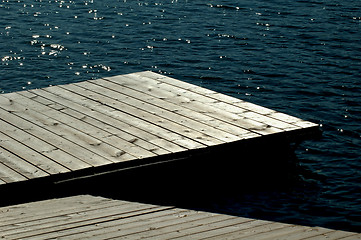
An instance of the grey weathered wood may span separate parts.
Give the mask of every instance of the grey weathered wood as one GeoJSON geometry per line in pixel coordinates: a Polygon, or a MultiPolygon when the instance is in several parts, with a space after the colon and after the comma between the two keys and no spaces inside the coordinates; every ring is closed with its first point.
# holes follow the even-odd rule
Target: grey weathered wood
{"type": "MultiPolygon", "coordinates": [[[[123,84],[128,87],[136,90],[146,92],[153,97],[162,96],[162,99],[171,103],[185,107],[193,111],[202,113],[213,118],[227,122],[232,123],[241,128],[252,131],[252,132],[264,135],[275,133],[283,132],[283,130],[266,123],[261,122],[227,111],[227,109],[217,108],[214,104],[217,100],[208,98],[200,94],[192,92],[187,92],[190,94],[184,94],[185,89],[177,90],[177,87],[165,84],[159,84],[158,82],[151,79],[143,79],[143,81],[137,81],[136,77],[132,75],[125,75],[123,76],[118,76],[106,78],[106,79],[114,82],[123,84]],[[149,84],[145,84],[147,80],[149,84]],[[153,86],[155,87],[148,87],[153,86]]],[[[246,111],[243,109],[239,109],[241,113],[246,111]]]]}
{"type": "MultiPolygon", "coordinates": [[[[59,88],[63,88],[68,91],[61,91],[60,89],[56,89],[53,93],[58,92],[62,97],[76,99],[84,106],[90,108],[94,111],[104,114],[104,117],[110,117],[117,120],[117,121],[126,125],[125,129],[130,129],[130,131],[139,131],[140,129],[142,133],[137,135],[141,138],[145,137],[147,141],[153,143],[159,139],[164,139],[170,143],[177,143],[177,140],[184,139],[184,137],[176,133],[160,127],[150,123],[144,120],[139,118],[135,119],[130,115],[124,112],[118,111],[113,111],[115,110],[105,105],[98,107],[96,107],[97,102],[90,99],[85,99],[80,95],[67,89],[69,86],[59,86],[59,88]]],[[[191,139],[187,139],[189,143],[186,145],[181,145],[182,148],[173,146],[173,150],[177,151],[182,150],[188,149],[192,149],[195,147],[205,146],[201,144],[196,142],[191,139]]],[[[49,88],[48,91],[54,90],[49,88]]]]}
{"type": "Polygon", "coordinates": [[[46,142],[37,138],[30,134],[7,123],[0,120],[0,127],[5,134],[12,138],[33,149],[35,149],[40,153],[50,158],[55,160],[59,159],[59,163],[63,165],[72,170],[78,170],[84,168],[92,166],[88,164],[79,159],[75,158],[67,153],[59,150],[57,146],[53,146],[46,142]]]}
{"type": "MultiPolygon", "coordinates": [[[[203,133],[193,130],[178,123],[171,121],[166,118],[150,113],[144,109],[135,107],[128,104],[120,101],[114,100],[106,96],[93,92],[87,90],[83,90],[75,85],[71,85],[72,91],[79,93],[84,95],[82,96],[90,95],[103,105],[110,106],[118,111],[117,112],[121,111],[131,115],[136,118],[142,119],[146,119],[148,122],[157,127],[164,128],[170,131],[175,132],[184,137],[195,140],[199,142],[208,146],[219,144],[223,142],[205,133],[203,133]]],[[[162,112],[158,113],[162,115],[162,112]]]]}
{"type": "Polygon", "coordinates": [[[101,128],[105,131],[110,135],[118,136],[119,137],[142,148],[146,149],[159,155],[167,153],[172,152],[172,150],[177,151],[186,150],[178,146],[175,146],[171,149],[161,147],[150,143],[152,140],[158,138],[155,135],[147,134],[143,131],[123,122],[111,117],[107,115],[103,112],[99,112],[92,109],[86,107],[79,102],[81,101],[74,101],[77,96],[74,94],[72,98],[68,91],[61,88],[48,88],[43,91],[38,90],[39,94],[37,99],[41,99],[45,97],[48,99],[55,101],[61,96],[64,103],[68,108],[61,110],[64,113],[77,118],[95,127],[101,128]],[[67,99],[68,94],[72,101],[67,99]],[[61,95],[61,93],[65,93],[65,95],[61,95]]]}
{"type": "Polygon", "coordinates": [[[230,104],[246,110],[255,112],[261,114],[270,116],[275,119],[283,121],[287,123],[291,123],[303,127],[301,126],[307,127],[316,126],[316,124],[310,122],[304,121],[298,118],[281,113],[275,111],[252,103],[248,102],[226,95],[210,90],[202,88],[196,88],[191,84],[183,82],[167,76],[161,75],[149,71],[143,72],[135,73],[133,74],[137,76],[141,76],[153,79],[162,82],[166,83],[191,91],[198,93],[223,102],[223,106],[228,106],[228,107],[222,107],[229,109],[230,104]]]}
{"type": "Polygon", "coordinates": [[[0,162],[5,165],[11,168],[25,176],[26,178],[31,179],[40,177],[49,176],[49,174],[37,167],[38,166],[33,165],[25,160],[20,158],[12,153],[2,148],[0,148],[0,162]]]}
{"type": "MultiPolygon", "coordinates": [[[[142,214],[129,218],[122,218],[109,222],[102,222],[95,225],[86,225],[82,227],[73,229],[72,230],[68,229],[64,231],[58,231],[55,233],[51,233],[44,235],[44,239],[55,237],[59,239],[72,239],[101,238],[106,238],[107,236],[112,237],[120,232],[124,235],[130,235],[139,228],[146,228],[148,231],[152,226],[147,226],[143,223],[147,222],[149,223],[158,222],[167,222],[174,220],[176,214],[191,214],[190,219],[193,217],[202,218],[202,214],[196,214],[188,210],[170,208],[160,211],[155,211],[150,214],[142,214]]],[[[42,237],[37,239],[43,239],[42,237]]]]}
{"type": "Polygon", "coordinates": [[[6,239],[90,239],[163,239],[263,239],[267,240],[276,239],[360,239],[361,233],[343,231],[318,227],[310,227],[227,215],[223,214],[177,208],[170,206],[162,206],[118,200],[114,200],[86,195],[55,199],[4,207],[0,208],[0,237],[6,239]]]}
{"type": "MultiPolygon", "coordinates": [[[[178,114],[168,109],[165,103],[162,107],[153,104],[146,101],[143,101],[143,99],[138,99],[135,97],[130,98],[125,96],[123,101],[126,101],[126,104],[151,114],[171,121],[179,124],[193,130],[193,131],[200,132],[207,135],[211,136],[225,142],[240,140],[240,138],[232,134],[207,125],[198,120],[194,120],[192,115],[187,117],[178,114]]],[[[94,92],[98,92],[103,95],[119,101],[119,97],[122,96],[119,92],[116,92],[111,89],[106,88],[85,82],[78,84],[78,85],[86,89],[90,89],[94,92]]]]}
{"type": "Polygon", "coordinates": [[[131,204],[121,204],[106,208],[87,211],[82,214],[79,214],[75,211],[74,214],[68,214],[60,218],[56,218],[53,222],[49,217],[47,221],[41,222],[37,222],[36,225],[25,226],[20,229],[16,229],[4,230],[2,232],[3,235],[9,238],[20,238],[33,239],[31,238],[40,239],[40,235],[47,235],[50,233],[76,228],[81,228],[93,224],[98,224],[103,222],[107,222],[117,220],[123,218],[127,218],[141,214],[145,214],[150,212],[158,211],[162,209],[167,209],[170,207],[155,206],[151,205],[137,204],[129,203],[131,204]]]}
{"type": "MultiPolygon", "coordinates": [[[[46,106],[38,104],[38,103],[19,94],[15,96],[6,96],[10,98],[13,97],[13,106],[17,107],[16,112],[12,113],[20,118],[29,120],[34,124],[42,128],[48,132],[48,134],[43,134],[44,138],[52,133],[52,138],[47,137],[47,141],[56,141],[52,144],[59,144],[59,146],[75,155],[82,154],[78,157],[85,161],[91,166],[101,165],[113,162],[118,162],[117,154],[120,150],[108,145],[94,136],[91,135],[84,132],[85,126],[77,119],[68,117],[68,116],[46,106]],[[78,146],[82,147],[80,151],[74,148],[78,146]],[[95,157],[94,153],[99,154],[95,157]],[[53,136],[58,134],[58,137],[53,136]],[[60,136],[61,140],[55,138],[59,138],[60,136]]],[[[86,129],[91,131],[95,129],[90,128],[86,129]]]]}
{"type": "MultiPolygon", "coordinates": [[[[245,111],[250,111],[264,115],[268,115],[275,119],[280,120],[286,123],[293,124],[299,126],[309,127],[313,126],[317,126],[316,124],[301,120],[301,119],[293,117],[288,118],[286,114],[282,114],[270,109],[251,103],[229,96],[215,92],[210,90],[197,87],[194,87],[194,85],[180,81],[170,77],[157,74],[150,72],[139,72],[131,75],[140,76],[152,79],[161,82],[190,91],[206,96],[208,102],[213,101],[209,99],[221,101],[219,105],[219,102],[214,103],[214,105],[218,105],[220,109],[229,111],[232,107],[236,107],[245,111]]],[[[243,112],[240,110],[235,110],[240,114],[243,112]]]]}
{"type": "Polygon", "coordinates": [[[30,163],[35,163],[36,167],[40,168],[41,170],[50,174],[56,174],[69,171],[70,170],[66,168],[58,163],[53,161],[30,148],[17,141],[15,141],[11,138],[10,138],[6,135],[0,132],[1,146],[2,147],[8,150],[9,152],[16,153],[16,155],[30,163]]]}
{"type": "Polygon", "coordinates": [[[76,172],[80,170],[109,165],[109,169],[122,167],[119,163],[153,163],[157,161],[157,157],[164,156],[170,161],[176,152],[191,155],[191,151],[206,152],[214,147],[225,146],[230,143],[237,143],[247,139],[262,139],[263,135],[276,136],[291,137],[296,140],[304,133],[308,136],[317,131],[317,125],[276,111],[165,76],[150,72],[142,72],[77,83],[0,95],[0,161],[0,184],[8,183],[68,172],[76,172]]]}
{"type": "MultiPolygon", "coordinates": [[[[153,97],[152,95],[123,86],[114,82],[101,80],[94,80],[89,82],[89,84],[95,84],[111,90],[117,92],[117,97],[121,96],[126,99],[132,98],[141,101],[146,102],[148,106],[151,104],[162,109],[168,110],[170,113],[177,114],[176,118],[178,119],[178,116],[191,119],[193,123],[196,122],[202,123],[212,128],[216,129],[220,129],[226,133],[237,134],[237,136],[241,138],[247,135],[251,134],[251,132],[247,130],[228,123],[229,122],[219,120],[208,116],[198,111],[191,110],[184,107],[180,105],[177,105],[171,102],[166,101],[161,98],[153,97]]],[[[203,127],[198,127],[199,130],[203,127]]],[[[92,88],[94,89],[94,85],[92,88]]]]}
{"type": "Polygon", "coordinates": [[[20,173],[16,171],[15,171],[11,168],[4,164],[0,162],[0,178],[3,182],[8,183],[6,182],[21,181],[28,179],[20,173]]]}

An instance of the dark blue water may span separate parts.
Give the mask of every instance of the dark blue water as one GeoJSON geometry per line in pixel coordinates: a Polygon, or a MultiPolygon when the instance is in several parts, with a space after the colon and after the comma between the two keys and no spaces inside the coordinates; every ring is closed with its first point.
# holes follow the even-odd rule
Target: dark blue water
{"type": "Polygon", "coordinates": [[[274,215],[275,220],[292,222],[292,219],[301,219],[305,223],[354,230],[361,229],[361,67],[361,1],[311,0],[262,1],[258,0],[229,1],[179,0],[168,1],[104,0],[18,0],[0,0],[0,92],[9,92],[74,82],[139,71],[151,70],[265,106],[321,124],[323,132],[322,139],[303,142],[296,151],[301,170],[300,177],[303,183],[293,189],[254,193],[227,200],[226,208],[236,214],[250,215],[274,215]],[[253,205],[252,209],[246,207],[250,201],[253,205]]]}

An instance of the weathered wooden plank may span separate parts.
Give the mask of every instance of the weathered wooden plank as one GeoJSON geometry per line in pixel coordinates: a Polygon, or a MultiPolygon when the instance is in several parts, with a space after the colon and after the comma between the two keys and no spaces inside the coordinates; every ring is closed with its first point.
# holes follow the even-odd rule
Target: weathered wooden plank
{"type": "Polygon", "coordinates": [[[353,233],[354,232],[338,231],[332,231],[323,233],[322,234],[307,238],[309,240],[317,240],[324,239],[331,240],[342,239],[342,240],[348,237],[355,240],[357,239],[361,239],[361,234],[353,233]]]}
{"type": "Polygon", "coordinates": [[[111,108],[107,106],[103,106],[100,108],[95,108],[93,103],[89,99],[87,103],[83,101],[83,97],[71,91],[66,89],[67,86],[58,86],[62,89],[49,88],[45,90],[52,91],[53,94],[59,94],[62,98],[73,99],[89,109],[105,116],[102,118],[115,119],[120,126],[124,125],[124,130],[126,130],[149,142],[159,146],[157,143],[161,138],[169,142],[164,148],[173,152],[181,151],[187,149],[204,146],[190,139],[188,141],[186,145],[177,146],[177,144],[171,144],[180,139],[184,139],[186,138],[178,134],[152,124],[141,119],[135,119],[138,121],[134,121],[134,118],[130,115],[126,113],[119,111],[115,111],[111,108]]]}
{"type": "Polygon", "coordinates": [[[249,224],[253,224],[254,221],[250,219],[233,217],[231,216],[217,214],[207,218],[199,220],[194,221],[186,222],[182,224],[172,225],[166,228],[161,229],[151,236],[149,236],[149,239],[166,239],[181,238],[196,239],[200,238],[200,235],[203,235],[210,238],[209,232],[226,228],[228,228],[224,231],[230,231],[229,227],[234,228],[232,227],[236,225],[240,227],[241,226],[245,226],[249,224]]]}
{"type": "Polygon", "coordinates": [[[117,206],[129,203],[124,201],[116,201],[109,199],[94,196],[86,195],[77,195],[74,196],[56,199],[50,199],[41,201],[41,205],[39,202],[32,202],[11,206],[0,208],[0,214],[5,217],[0,219],[0,232],[5,229],[21,228],[22,224],[37,224],[38,219],[45,219],[65,215],[85,212],[87,211],[91,211],[94,209],[103,209],[107,207],[117,206]],[[22,216],[21,218],[18,216],[22,216]]]}
{"type": "MultiPolygon", "coordinates": [[[[217,106],[224,111],[232,111],[236,112],[238,107],[239,114],[242,114],[242,108],[244,112],[245,111],[251,111],[259,114],[271,116],[271,118],[282,121],[288,125],[287,130],[291,130],[293,129],[292,125],[300,127],[315,127],[318,125],[309,122],[300,120],[294,121],[297,118],[290,119],[286,118],[281,114],[276,114],[277,112],[273,110],[251,103],[229,96],[215,92],[205,90],[206,93],[203,93],[205,96],[222,102],[217,102],[213,103],[213,106],[217,106]]],[[[179,87],[202,95],[203,90],[199,87],[192,86],[190,88],[191,84],[185,83],[178,83],[182,81],[180,81],[166,76],[162,76],[157,74],[145,72],[143,73],[137,73],[125,75],[125,76],[132,77],[133,75],[138,76],[148,77],[158,81],[172,85],[174,87],[179,87]]],[[[278,124],[272,125],[272,120],[270,123],[266,122],[269,125],[278,127],[278,124]]],[[[206,100],[209,102],[212,100],[206,100]]],[[[189,94],[186,95],[189,96],[189,94]]]]}
{"type": "MultiPolygon", "coordinates": [[[[268,238],[271,239],[288,240],[305,239],[309,239],[307,238],[318,236],[316,237],[324,236],[329,233],[335,231],[333,230],[324,228],[316,227],[299,227],[296,231],[289,233],[286,232],[282,235],[275,236],[272,238],[268,238]]],[[[285,228],[285,232],[287,229],[288,228],[285,228]]]]}
{"type": "Polygon", "coordinates": [[[287,123],[293,124],[301,127],[303,123],[305,127],[317,126],[317,125],[300,119],[295,117],[292,117],[286,114],[274,111],[274,110],[267,108],[248,102],[242,100],[234,97],[223,94],[210,90],[199,87],[196,87],[192,84],[186,83],[170,77],[157,74],[149,71],[144,72],[134,73],[130,75],[133,75],[147,77],[162,82],[167,83],[171,85],[183,88],[187,90],[195,92],[209,97],[221,101],[226,104],[224,109],[229,109],[231,104],[240,108],[250,111],[265,115],[268,115],[275,119],[283,121],[287,123]]]}
{"type": "MultiPolygon", "coordinates": [[[[55,125],[53,124],[56,128],[61,128],[60,132],[69,133],[65,136],[70,138],[76,136],[75,142],[85,142],[87,148],[97,151],[101,155],[113,162],[119,162],[118,157],[122,156],[126,151],[122,150],[123,145],[117,142],[122,140],[120,139],[117,141],[112,141],[112,139],[108,139],[114,137],[105,132],[99,128],[93,127],[84,122],[80,119],[74,118],[68,115],[44,105],[36,104],[38,102],[34,101],[30,103],[37,112],[39,118],[43,116],[47,116],[40,119],[45,122],[49,119],[52,121],[57,121],[55,125]],[[112,146],[117,144],[121,146],[112,146]]],[[[60,109],[67,109],[65,106],[60,109]]],[[[59,133],[59,129],[57,130],[59,133]]]]}
{"type": "MultiPolygon", "coordinates": [[[[251,133],[250,131],[228,123],[229,122],[219,120],[203,114],[201,112],[188,109],[179,104],[177,105],[173,103],[165,101],[160,97],[154,97],[146,93],[129,88],[123,86],[114,82],[107,81],[103,80],[93,80],[88,82],[94,84],[113,90],[117,92],[117,98],[120,95],[127,100],[130,98],[137,99],[151,104],[160,108],[165,109],[182,117],[189,118],[194,121],[202,123],[212,128],[221,130],[227,133],[230,133],[239,137],[243,138],[251,133]]],[[[196,128],[201,129],[199,126],[196,128]]]]}
{"type": "Polygon", "coordinates": [[[361,234],[354,234],[346,237],[340,238],[343,240],[356,240],[361,239],[361,234]]]}
{"type": "MultiPolygon", "coordinates": [[[[78,229],[83,226],[87,226],[86,222],[99,220],[101,224],[103,218],[111,217],[118,216],[132,212],[137,212],[146,209],[148,209],[156,207],[151,205],[145,206],[140,204],[129,202],[125,203],[117,202],[117,204],[106,204],[108,205],[101,204],[102,208],[99,206],[81,210],[81,209],[78,210],[73,208],[69,210],[65,209],[57,214],[52,214],[50,208],[47,212],[47,215],[37,215],[36,218],[21,219],[21,221],[13,222],[9,225],[2,227],[1,233],[7,236],[12,236],[20,235],[28,237],[32,236],[47,235],[55,228],[62,230],[62,225],[65,230],[69,230],[74,223],[78,229]]],[[[43,212],[45,212],[39,208],[36,210],[43,212]]],[[[55,205],[54,208],[60,207],[55,205]]],[[[60,236],[57,232],[56,236],[60,236]]]]}
{"type": "Polygon", "coordinates": [[[93,224],[98,224],[104,222],[112,221],[117,219],[131,217],[135,215],[150,213],[156,211],[169,208],[169,207],[152,206],[142,205],[136,204],[138,205],[132,206],[122,205],[115,208],[99,210],[96,215],[91,214],[77,215],[76,214],[65,220],[43,224],[37,226],[33,226],[28,228],[26,227],[16,231],[2,232],[3,236],[10,238],[18,238],[35,239],[39,239],[41,235],[45,235],[49,233],[57,232],[62,230],[67,229],[77,228],[93,224]]]}
{"type": "Polygon", "coordinates": [[[6,183],[8,183],[18,181],[23,181],[28,179],[20,173],[12,169],[0,162],[0,179],[6,183]]]}
{"type": "Polygon", "coordinates": [[[137,122],[138,118],[143,120],[146,119],[150,123],[162,128],[164,128],[182,135],[190,139],[194,139],[199,142],[208,146],[210,146],[222,143],[223,141],[218,140],[208,134],[201,132],[196,131],[184,126],[180,124],[166,119],[157,115],[148,112],[141,108],[137,108],[122,102],[114,100],[106,96],[80,88],[75,85],[72,85],[67,88],[73,90],[73,91],[83,95],[83,96],[92,95],[92,102],[94,98],[102,104],[98,106],[105,105],[114,108],[118,112],[125,112],[133,116],[133,119],[137,122]]]}
{"type": "Polygon", "coordinates": [[[62,199],[55,199],[0,208],[0,237],[7,239],[17,239],[21,238],[32,239],[104,239],[138,239],[142,238],[159,240],[164,239],[265,239],[282,239],[360,239],[361,234],[316,227],[310,227],[246,218],[186,209],[115,200],[89,196],[75,196],[62,199]]]}
{"type": "MultiPolygon", "coordinates": [[[[116,107],[117,109],[112,108],[106,104],[99,104],[100,98],[94,98],[92,94],[92,98],[83,100],[83,103],[93,105],[96,110],[101,111],[108,108],[108,114],[119,119],[151,133],[157,135],[162,138],[172,141],[180,139],[187,139],[192,147],[193,148],[196,146],[202,147],[208,144],[215,144],[216,139],[209,140],[199,134],[193,136],[187,128],[181,126],[171,122],[141,111],[135,108],[127,107],[123,104],[119,102],[116,107]],[[122,107],[126,107],[125,108],[130,111],[122,111],[122,107]],[[94,99],[96,99],[97,105],[94,103],[94,99]],[[202,139],[205,143],[201,143],[202,139]]],[[[73,85],[69,86],[60,86],[76,93],[82,90],[78,87],[73,85]]],[[[112,101],[108,104],[112,105],[112,101]]],[[[87,92],[82,94],[87,95],[87,92]]],[[[218,144],[221,141],[217,141],[218,144]]],[[[102,99],[104,97],[99,97],[102,99]]]]}
{"type": "MultiPolygon", "coordinates": [[[[123,228],[119,231],[104,232],[103,234],[95,235],[97,238],[102,239],[115,238],[119,239],[134,238],[144,238],[144,237],[148,238],[147,234],[149,231],[156,232],[161,231],[162,227],[170,226],[168,221],[158,221],[155,219],[147,223],[143,222],[132,227],[127,228],[123,229],[123,228]]],[[[190,217],[190,218],[187,222],[187,218],[178,218],[173,224],[171,223],[172,226],[183,225],[191,226],[192,227],[196,227],[210,222],[221,221],[229,218],[229,216],[219,215],[214,216],[211,214],[200,214],[201,216],[190,217]]],[[[172,231],[178,231],[177,229],[172,231]]],[[[161,238],[156,238],[159,239],[161,238]]]]}
{"type": "Polygon", "coordinates": [[[300,232],[298,231],[303,231],[308,228],[306,227],[287,224],[276,223],[272,223],[263,228],[255,228],[250,232],[237,232],[234,234],[239,236],[235,239],[250,239],[255,240],[262,239],[277,239],[282,236],[286,235],[291,236],[295,233],[300,232]]]}
{"type": "MultiPolygon", "coordinates": [[[[269,118],[261,118],[261,116],[265,114],[269,114],[275,112],[275,111],[250,103],[241,101],[234,100],[238,105],[233,105],[228,102],[219,102],[218,103],[219,99],[214,99],[204,95],[193,92],[193,88],[194,89],[198,87],[194,87],[187,92],[187,97],[193,96],[193,99],[197,99],[197,102],[206,103],[212,103],[212,106],[216,107],[224,112],[228,112],[235,113],[243,117],[247,117],[247,114],[251,113],[253,114],[249,118],[266,124],[273,127],[280,128],[280,127],[284,129],[286,128],[291,130],[295,128],[293,125],[278,121],[274,121],[269,118]],[[258,118],[254,118],[254,116],[259,116],[258,118]]],[[[176,84],[171,82],[172,78],[166,77],[161,80],[167,79],[171,80],[166,82],[170,87],[165,88],[162,84],[162,89],[166,89],[180,95],[185,90],[180,90],[176,84]]],[[[227,96],[225,98],[229,99],[233,97],[227,96]]]]}
{"type": "Polygon", "coordinates": [[[41,154],[28,147],[17,141],[10,138],[6,135],[0,132],[0,141],[1,147],[6,149],[8,151],[13,153],[23,159],[25,159],[30,163],[35,163],[37,168],[38,167],[45,172],[51,174],[56,174],[61,173],[68,172],[71,170],[67,168],[56,162],[55,162],[41,154]]]}
{"type": "Polygon", "coordinates": [[[185,117],[167,109],[166,106],[158,106],[153,103],[149,103],[145,101],[140,100],[136,98],[131,98],[121,94],[120,93],[104,87],[86,82],[81,83],[75,84],[91,91],[100,93],[112,99],[119,101],[126,102],[126,104],[136,108],[141,109],[151,114],[177,123],[188,128],[208,135],[218,139],[225,142],[241,140],[237,136],[207,125],[195,120],[190,117],[185,117]]]}
{"type": "MultiPolygon", "coordinates": [[[[85,147],[78,146],[82,143],[80,138],[70,135],[73,141],[70,141],[63,137],[67,129],[61,129],[62,131],[58,130],[63,126],[59,126],[59,122],[55,119],[46,117],[38,112],[34,112],[31,110],[20,106],[16,108],[14,107],[18,105],[14,100],[13,109],[17,109],[12,114],[0,109],[0,113],[5,116],[8,121],[13,122],[24,131],[39,138],[53,146],[55,146],[60,149],[68,153],[93,164],[96,166],[100,164],[111,163],[111,161],[106,159],[101,156],[91,152],[85,147]]],[[[62,162],[62,158],[58,159],[54,160],[62,162]]],[[[36,163],[36,160],[33,162],[36,163]]]]}
{"type": "MultiPolygon", "coordinates": [[[[232,134],[219,130],[213,126],[209,126],[205,124],[201,121],[193,119],[194,115],[198,113],[194,111],[187,116],[181,115],[174,111],[174,106],[166,106],[170,104],[163,101],[162,104],[155,104],[156,102],[155,100],[150,103],[136,97],[128,97],[124,95],[126,103],[131,105],[137,107],[144,109],[152,114],[160,116],[172,121],[178,122],[185,126],[198,131],[204,132],[212,136],[217,136],[220,140],[227,141],[235,141],[240,139],[232,134]]],[[[115,99],[117,99],[121,93],[113,90],[92,84],[90,83],[83,83],[87,85],[83,87],[102,93],[115,99]]],[[[140,92],[137,96],[141,96],[140,92]]]]}
{"type": "MultiPolygon", "coordinates": [[[[181,236],[180,231],[191,230],[189,229],[197,228],[201,226],[207,226],[218,221],[221,222],[224,220],[226,221],[230,218],[225,218],[222,215],[203,212],[198,212],[197,214],[192,216],[188,218],[188,216],[184,219],[176,219],[169,221],[165,223],[157,224],[149,223],[152,228],[151,230],[147,230],[140,232],[133,233],[133,236],[138,237],[149,239],[168,239],[181,236]],[[205,216],[200,219],[198,215],[205,216]]],[[[252,221],[247,219],[238,219],[243,223],[247,221],[252,221]]]]}
{"type": "Polygon", "coordinates": [[[165,210],[157,211],[149,213],[140,214],[130,218],[123,218],[116,220],[108,222],[102,222],[95,225],[88,225],[77,228],[54,232],[40,236],[36,239],[47,239],[51,238],[64,239],[82,239],[91,238],[104,239],[107,237],[111,237],[115,235],[119,235],[119,231],[123,235],[129,236],[133,229],[141,226],[147,229],[148,231],[154,228],[148,225],[154,222],[166,222],[174,220],[175,218],[179,219],[184,217],[178,217],[175,215],[182,214],[190,214],[190,218],[196,217],[197,218],[201,218],[203,214],[197,214],[189,210],[177,209],[170,208],[165,210]]]}
{"type": "MultiPolygon", "coordinates": [[[[225,109],[221,109],[216,107],[212,104],[211,100],[199,101],[200,98],[204,97],[204,96],[197,94],[192,98],[187,94],[178,93],[174,93],[170,87],[164,88],[165,84],[158,86],[156,82],[152,83],[151,81],[147,84],[144,83],[145,80],[143,78],[143,82],[139,82],[131,75],[125,75],[123,76],[118,76],[106,78],[107,80],[112,81],[116,83],[124,85],[129,88],[140,91],[146,92],[150,95],[156,98],[162,95],[162,99],[168,102],[185,107],[191,110],[196,111],[213,118],[233,124],[246,130],[251,131],[258,134],[266,135],[281,132],[283,132],[283,130],[265,123],[259,122],[231,112],[229,112],[225,109]],[[149,91],[146,86],[151,84],[155,86],[149,91]]],[[[240,112],[244,112],[244,110],[240,109],[240,112]]],[[[213,103],[217,102],[215,99],[213,103]]]]}
{"type": "Polygon", "coordinates": [[[25,176],[26,178],[31,179],[40,177],[49,176],[49,174],[44,171],[36,166],[33,165],[29,163],[25,160],[20,158],[12,153],[3,148],[0,147],[0,162],[4,164],[18,172],[25,176]]]}
{"type": "Polygon", "coordinates": [[[77,158],[75,158],[67,153],[60,150],[57,146],[48,144],[48,143],[40,139],[35,137],[24,131],[5,122],[0,120],[0,128],[3,133],[29,147],[50,158],[60,163],[68,168],[72,170],[78,170],[92,166],[77,158]]]}
{"type": "Polygon", "coordinates": [[[275,119],[269,117],[255,112],[249,111],[241,114],[239,114],[243,117],[249,118],[259,122],[267,123],[269,125],[274,127],[276,126],[284,131],[289,131],[298,129],[300,128],[296,126],[288,123],[283,122],[279,120],[275,119]]]}
{"type": "MultiPolygon", "coordinates": [[[[178,146],[174,146],[171,149],[167,148],[164,149],[159,146],[150,143],[151,140],[157,138],[157,136],[146,133],[143,131],[109,116],[105,115],[104,113],[98,112],[82,105],[77,102],[72,101],[62,96],[62,101],[67,107],[66,109],[62,109],[61,112],[65,113],[73,117],[80,119],[85,122],[95,127],[102,129],[108,133],[108,135],[118,136],[118,137],[136,145],[147,150],[159,155],[171,152],[174,150],[175,152],[185,150],[185,149],[178,146]]],[[[40,94],[36,100],[45,98],[55,101],[61,96],[60,92],[68,91],[61,88],[48,88],[43,90],[45,91],[39,90],[35,92],[40,94]]],[[[48,105],[51,107],[53,105],[48,105]]]]}
{"type": "MultiPolygon", "coordinates": [[[[205,239],[210,238],[216,236],[220,236],[228,232],[233,231],[238,228],[242,225],[226,225],[228,224],[223,222],[217,225],[221,225],[219,226],[212,226],[212,228],[206,229],[202,232],[193,233],[193,231],[192,230],[191,235],[188,235],[177,238],[178,239],[183,239],[196,238],[205,239]]],[[[264,225],[260,228],[266,229],[270,231],[284,227],[284,224],[280,223],[269,223],[271,224],[264,225]]]]}
{"type": "Polygon", "coordinates": [[[121,161],[124,159],[129,159],[129,156],[125,154],[120,150],[113,147],[105,143],[97,138],[83,132],[84,126],[81,125],[77,119],[69,119],[68,116],[52,109],[44,105],[40,105],[36,101],[26,98],[20,94],[16,93],[13,95],[7,95],[8,98],[13,98],[13,106],[19,106],[14,115],[21,117],[28,120],[47,131],[53,133],[53,137],[50,138],[47,136],[49,133],[43,135],[44,138],[47,137],[47,141],[51,142],[66,151],[70,151],[72,155],[78,156],[79,158],[93,166],[97,166],[121,161]],[[54,139],[54,135],[58,136],[56,140],[54,139]]]}

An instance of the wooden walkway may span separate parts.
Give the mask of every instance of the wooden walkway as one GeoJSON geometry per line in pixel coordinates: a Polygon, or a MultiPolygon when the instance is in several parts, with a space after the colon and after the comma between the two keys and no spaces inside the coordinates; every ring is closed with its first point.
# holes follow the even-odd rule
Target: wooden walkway
{"type": "Polygon", "coordinates": [[[135,166],[141,162],[145,164],[163,160],[171,159],[178,153],[189,153],[249,140],[285,138],[291,141],[299,141],[319,133],[317,124],[306,121],[247,102],[165,76],[147,71],[66,85],[56,86],[40,89],[4,94],[0,94],[0,185],[67,173],[104,166],[124,167],[123,163],[135,166]]]}
{"type": "Polygon", "coordinates": [[[269,240],[273,239],[286,240],[307,239],[312,240],[331,239],[339,239],[348,240],[361,239],[361,234],[316,227],[309,227],[247,218],[228,215],[183,209],[170,206],[163,206],[109,199],[87,195],[81,195],[65,198],[48,200],[0,208],[0,239],[7,239],[91,239],[153,239],[157,240],[166,239],[226,239],[269,240]]]}

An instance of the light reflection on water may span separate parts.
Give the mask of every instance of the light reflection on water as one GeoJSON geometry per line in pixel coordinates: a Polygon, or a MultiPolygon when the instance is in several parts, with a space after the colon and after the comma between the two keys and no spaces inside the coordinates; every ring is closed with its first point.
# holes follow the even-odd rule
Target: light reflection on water
{"type": "MultiPolygon", "coordinates": [[[[192,1],[123,1],[107,0],[99,1],[83,0],[79,1],[47,0],[24,1],[0,0],[0,91],[8,92],[74,82],[139,71],[150,70],[171,75],[176,78],[219,91],[322,124],[324,134],[321,140],[304,142],[296,152],[301,166],[314,174],[303,178],[320,187],[319,198],[322,207],[341,209],[346,215],[352,212],[354,220],[345,220],[347,224],[361,226],[360,178],[361,160],[359,153],[361,142],[361,107],[359,99],[361,94],[361,41],[359,41],[361,28],[361,2],[357,0],[339,2],[331,0],[299,1],[207,1],[196,0],[192,1]]],[[[310,211],[312,203],[304,199],[304,207],[310,211]]]]}

